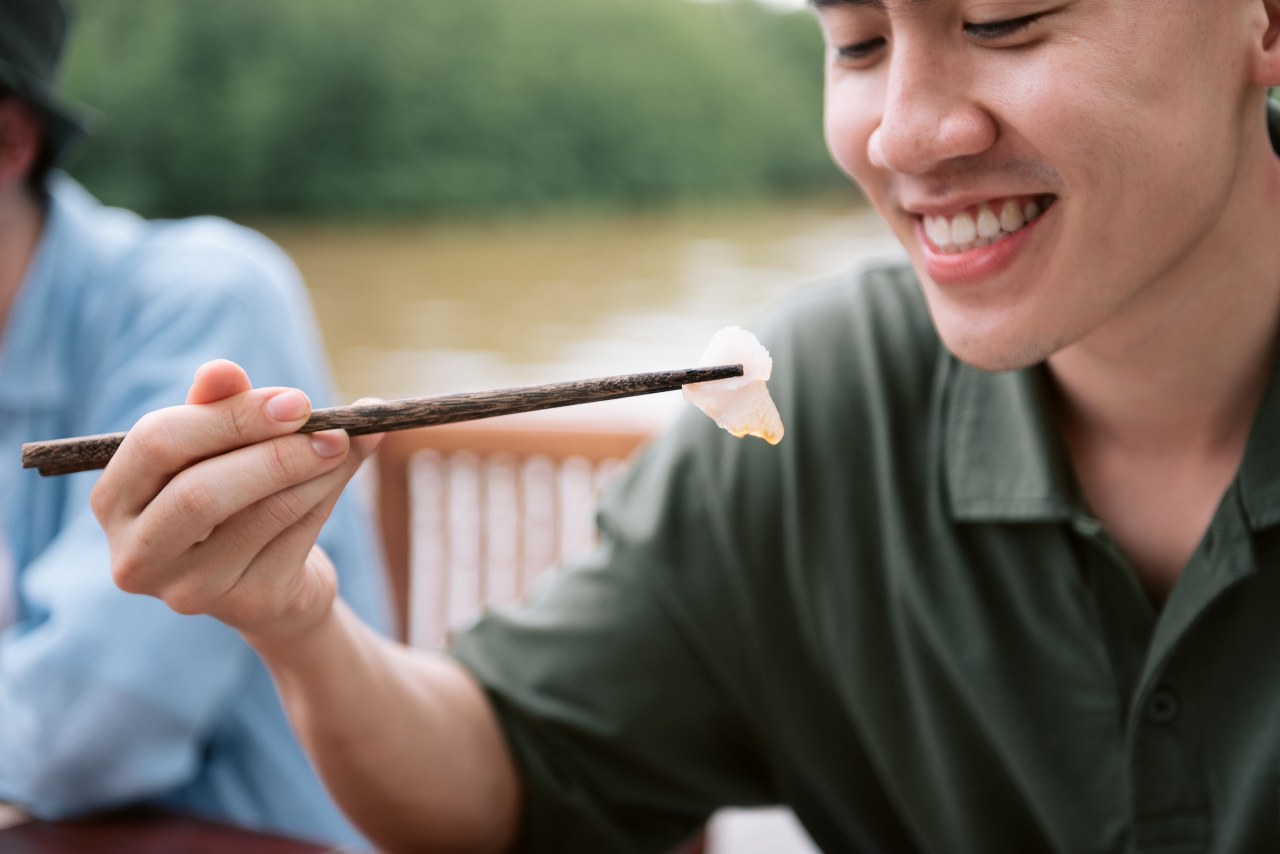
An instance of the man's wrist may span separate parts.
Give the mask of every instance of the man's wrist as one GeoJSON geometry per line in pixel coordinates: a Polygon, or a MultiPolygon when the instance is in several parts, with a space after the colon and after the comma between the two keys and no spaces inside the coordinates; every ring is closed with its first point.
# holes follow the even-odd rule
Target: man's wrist
{"type": "Polygon", "coordinates": [[[340,605],[340,599],[334,598],[320,615],[301,627],[292,627],[286,632],[274,631],[269,626],[257,631],[241,630],[242,637],[268,664],[301,665],[324,646],[325,638],[340,630],[340,611],[346,610],[345,605],[340,605]]]}

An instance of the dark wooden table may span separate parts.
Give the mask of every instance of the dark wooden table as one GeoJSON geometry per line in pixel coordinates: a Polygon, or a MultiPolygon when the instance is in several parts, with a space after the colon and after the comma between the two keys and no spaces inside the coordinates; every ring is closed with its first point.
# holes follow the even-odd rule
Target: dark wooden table
{"type": "Polygon", "coordinates": [[[348,851],[264,833],[251,831],[195,817],[146,809],[135,809],[80,820],[63,822],[26,821],[0,831],[0,851],[4,854],[142,854],[311,854],[326,854],[348,851]]]}
{"type": "MultiPolygon", "coordinates": [[[[361,849],[320,845],[270,834],[252,831],[191,816],[143,808],[138,808],[74,821],[52,822],[29,820],[8,826],[0,824],[0,854],[372,854],[361,849]]],[[[706,849],[706,840],[704,833],[672,854],[702,854],[706,849]]]]}

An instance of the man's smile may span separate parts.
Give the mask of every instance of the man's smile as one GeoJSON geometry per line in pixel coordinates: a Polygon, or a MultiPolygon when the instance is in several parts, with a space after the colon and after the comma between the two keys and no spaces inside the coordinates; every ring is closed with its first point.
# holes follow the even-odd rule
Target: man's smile
{"type": "Polygon", "coordinates": [[[921,214],[919,218],[928,241],[935,251],[945,254],[958,254],[997,243],[1034,221],[1052,204],[1056,197],[1050,194],[1041,194],[989,200],[960,210],[952,214],[921,214]]]}
{"type": "Polygon", "coordinates": [[[1057,197],[1051,193],[993,198],[947,211],[943,208],[917,208],[913,214],[924,267],[929,277],[939,285],[972,284],[991,278],[1012,265],[1048,211],[1054,207],[1057,197]]]}

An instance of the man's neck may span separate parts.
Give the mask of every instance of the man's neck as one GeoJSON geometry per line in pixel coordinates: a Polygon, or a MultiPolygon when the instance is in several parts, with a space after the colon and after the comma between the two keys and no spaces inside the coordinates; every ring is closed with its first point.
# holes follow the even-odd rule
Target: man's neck
{"type": "Polygon", "coordinates": [[[43,213],[41,205],[22,188],[14,188],[0,195],[0,337],[4,334],[9,316],[38,245],[43,230],[43,213]]]}
{"type": "MultiPolygon", "coordinates": [[[[1208,450],[1242,439],[1260,400],[1275,357],[1280,317],[1280,258],[1275,258],[1266,280],[1236,268],[1223,268],[1214,276],[1206,276],[1198,294],[1181,293],[1176,303],[1150,309],[1147,329],[1127,342],[1083,343],[1053,356],[1049,363],[1060,394],[1064,424],[1095,442],[1103,442],[1133,453],[1183,453],[1208,450]]],[[[1255,260],[1272,254],[1255,245],[1255,260]]]]}

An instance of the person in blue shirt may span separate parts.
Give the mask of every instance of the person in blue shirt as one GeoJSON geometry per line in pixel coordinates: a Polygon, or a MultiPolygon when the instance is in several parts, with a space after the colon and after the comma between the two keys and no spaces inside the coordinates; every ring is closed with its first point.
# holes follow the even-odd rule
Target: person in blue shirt
{"type": "MultiPolygon", "coordinates": [[[[47,479],[20,468],[20,444],[37,439],[125,430],[149,410],[185,402],[194,369],[215,356],[237,359],[259,383],[301,387],[317,404],[330,396],[325,358],[306,293],[290,260],[264,236],[212,216],[158,223],[102,204],[55,167],[81,131],[81,109],[60,98],[53,86],[69,16],[54,0],[8,0],[0,6],[0,431],[5,459],[0,468],[0,799],[37,816],[56,819],[141,802],[205,815],[237,824],[335,844],[360,845],[362,840],[334,805],[293,736],[267,670],[235,631],[209,618],[186,619],[156,601],[121,593],[112,582],[107,543],[88,506],[94,473],[47,479]]],[[[388,617],[374,541],[358,502],[343,498],[320,538],[336,566],[343,597],[376,626],[385,627],[388,617]]]]}

